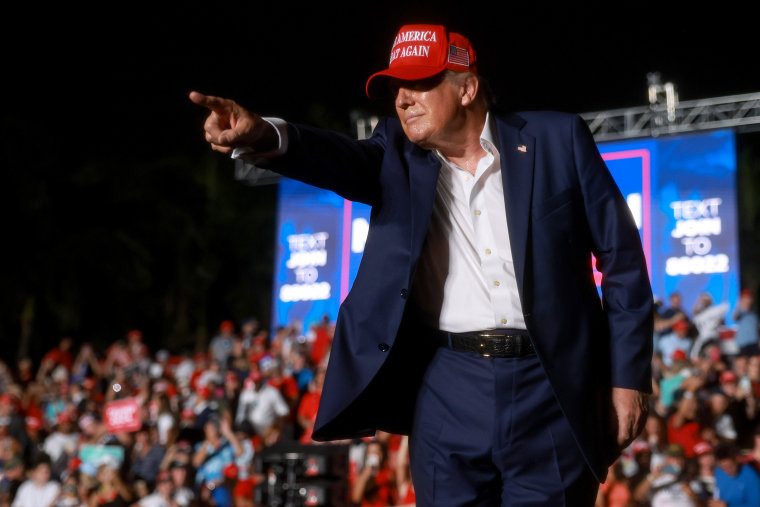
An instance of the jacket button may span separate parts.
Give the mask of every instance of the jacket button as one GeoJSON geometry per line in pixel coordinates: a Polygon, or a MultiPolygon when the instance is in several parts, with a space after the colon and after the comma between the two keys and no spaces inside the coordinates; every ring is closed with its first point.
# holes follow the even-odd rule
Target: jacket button
{"type": "Polygon", "coordinates": [[[404,288],[400,290],[400,296],[404,299],[406,299],[408,295],[408,290],[404,288]]]}
{"type": "Polygon", "coordinates": [[[382,343],[378,345],[378,349],[382,352],[386,352],[389,351],[390,347],[389,345],[385,343],[382,343]]]}

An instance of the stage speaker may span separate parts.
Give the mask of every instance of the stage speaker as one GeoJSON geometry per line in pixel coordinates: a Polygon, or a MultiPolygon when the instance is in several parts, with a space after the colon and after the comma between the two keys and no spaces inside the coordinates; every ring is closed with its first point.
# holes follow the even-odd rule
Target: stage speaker
{"type": "Polygon", "coordinates": [[[257,504],[274,507],[329,506],[349,506],[348,475],[348,444],[307,445],[282,443],[266,448],[255,456],[255,466],[256,472],[265,476],[265,481],[257,486],[255,500],[257,504]]]}

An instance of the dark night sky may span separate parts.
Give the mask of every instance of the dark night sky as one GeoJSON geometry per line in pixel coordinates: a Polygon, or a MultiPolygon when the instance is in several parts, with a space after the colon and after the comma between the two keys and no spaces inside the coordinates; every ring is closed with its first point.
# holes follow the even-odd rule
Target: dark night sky
{"type": "Polygon", "coordinates": [[[505,109],[555,109],[578,112],[645,105],[647,72],[660,71],[664,79],[675,82],[683,100],[759,91],[760,79],[756,57],[757,14],[727,2],[694,12],[695,4],[664,8],[661,4],[624,10],[565,4],[555,8],[544,2],[534,8],[517,2],[502,2],[500,16],[484,2],[460,2],[361,2],[338,8],[322,3],[269,2],[275,5],[263,8],[261,2],[187,3],[174,7],[161,3],[124,3],[95,8],[65,6],[44,10],[29,4],[5,20],[5,87],[11,102],[5,113],[34,117],[35,137],[43,142],[50,137],[76,145],[78,154],[126,152],[137,157],[199,149],[200,115],[185,98],[190,89],[232,97],[261,112],[299,121],[306,121],[311,104],[325,104],[334,118],[347,124],[349,109],[382,110],[362,95],[367,76],[384,65],[394,33],[400,24],[422,20],[446,23],[470,35],[505,109]]]}

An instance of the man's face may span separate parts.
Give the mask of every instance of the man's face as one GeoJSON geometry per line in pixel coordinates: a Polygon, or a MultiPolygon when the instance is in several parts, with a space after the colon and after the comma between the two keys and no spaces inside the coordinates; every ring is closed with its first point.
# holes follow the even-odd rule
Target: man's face
{"type": "Polygon", "coordinates": [[[454,79],[444,74],[427,79],[418,81],[411,81],[391,80],[391,90],[395,97],[395,107],[403,129],[409,140],[425,149],[435,149],[456,141],[455,136],[459,122],[462,121],[464,108],[461,101],[461,94],[462,86],[454,79]]]}
{"type": "Polygon", "coordinates": [[[735,459],[731,458],[727,458],[718,460],[718,465],[730,476],[737,476],[739,467],[735,459]]]}

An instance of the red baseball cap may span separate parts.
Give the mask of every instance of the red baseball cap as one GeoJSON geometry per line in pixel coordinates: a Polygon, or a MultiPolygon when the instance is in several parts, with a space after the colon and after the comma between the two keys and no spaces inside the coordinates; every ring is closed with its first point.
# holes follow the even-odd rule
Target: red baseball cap
{"type": "Polygon", "coordinates": [[[694,446],[693,450],[696,456],[701,456],[705,454],[712,453],[714,448],[708,443],[703,441],[698,443],[694,446]]]}
{"type": "Polygon", "coordinates": [[[730,370],[725,370],[720,376],[720,382],[723,383],[734,383],[738,381],[738,377],[737,376],[734,372],[730,370]]]}
{"type": "Polygon", "coordinates": [[[223,475],[228,478],[232,479],[236,479],[238,476],[238,467],[233,463],[229,463],[231,464],[226,465],[223,470],[223,475]]]}
{"type": "Polygon", "coordinates": [[[432,77],[448,69],[453,71],[462,72],[476,69],[476,55],[471,43],[467,38],[459,34],[447,31],[443,25],[437,25],[415,24],[402,26],[394,40],[389,59],[389,67],[372,75],[367,81],[365,90],[368,97],[372,98],[378,95],[371,87],[380,76],[391,77],[407,81],[414,81],[432,77]]]}

